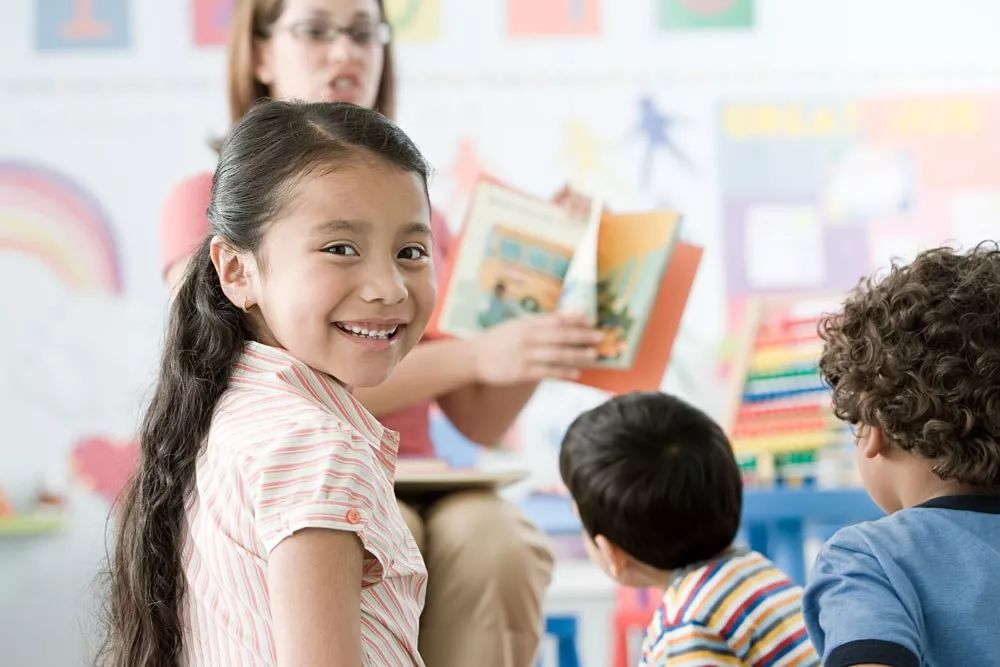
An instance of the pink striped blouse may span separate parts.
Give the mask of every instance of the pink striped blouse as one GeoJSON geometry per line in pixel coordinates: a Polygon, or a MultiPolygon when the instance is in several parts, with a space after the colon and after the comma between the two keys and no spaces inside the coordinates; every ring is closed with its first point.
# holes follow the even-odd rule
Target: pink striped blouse
{"type": "Polygon", "coordinates": [[[196,483],[187,504],[182,559],[186,588],[182,606],[184,665],[274,665],[276,660],[267,589],[267,555],[284,539],[301,528],[320,527],[357,533],[366,551],[362,575],[361,626],[365,665],[423,665],[417,651],[418,621],[425,594],[426,572],[420,553],[394,502],[393,481],[398,442],[398,434],[383,427],[336,381],[308,367],[283,350],[256,343],[248,343],[234,370],[230,385],[217,406],[204,451],[197,460],[196,483]]]}

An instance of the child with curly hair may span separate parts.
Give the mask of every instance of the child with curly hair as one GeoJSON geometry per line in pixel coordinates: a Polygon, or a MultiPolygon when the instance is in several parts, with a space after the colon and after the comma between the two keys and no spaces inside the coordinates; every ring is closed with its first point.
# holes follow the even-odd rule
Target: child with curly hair
{"type": "Polygon", "coordinates": [[[865,487],[875,502],[890,515],[883,519],[842,529],[822,548],[804,596],[804,613],[810,636],[825,665],[949,666],[995,664],[1000,654],[1000,635],[994,615],[1000,602],[1000,412],[1000,248],[991,241],[963,254],[944,247],[924,252],[907,266],[894,266],[882,280],[867,280],[847,299],[842,312],[827,318],[820,327],[825,346],[819,369],[832,388],[835,414],[855,427],[857,461],[865,487]]]}

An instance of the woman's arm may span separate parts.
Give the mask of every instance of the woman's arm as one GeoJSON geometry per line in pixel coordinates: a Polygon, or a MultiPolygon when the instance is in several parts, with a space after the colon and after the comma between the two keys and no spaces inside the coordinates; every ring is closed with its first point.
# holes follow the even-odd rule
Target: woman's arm
{"type": "Polygon", "coordinates": [[[269,555],[267,579],[270,606],[278,666],[310,667],[315,666],[362,667],[360,612],[363,549],[358,536],[350,532],[326,529],[308,528],[297,532],[280,542],[269,555]]]}
{"type": "Polygon", "coordinates": [[[376,416],[386,415],[422,400],[435,400],[453,424],[466,438],[489,447],[498,443],[514,421],[537,387],[538,382],[529,382],[508,386],[488,386],[477,381],[474,341],[448,340],[428,342],[418,345],[395,370],[389,380],[374,388],[356,389],[354,395],[376,416]]]}
{"type": "Polygon", "coordinates": [[[396,367],[389,379],[375,387],[355,389],[354,394],[372,414],[378,417],[389,414],[413,404],[428,400],[434,400],[446,394],[472,385],[477,382],[475,340],[433,340],[418,344],[396,367]]]}
{"type": "Polygon", "coordinates": [[[488,446],[496,444],[513,422],[541,380],[549,378],[573,380],[579,377],[580,369],[590,364],[596,356],[595,346],[601,339],[601,334],[593,329],[585,317],[574,314],[551,314],[521,317],[503,323],[467,341],[435,341],[418,345],[396,368],[389,380],[377,387],[357,390],[356,395],[373,414],[380,416],[424,400],[436,400],[453,424],[469,439],[488,446]]]}
{"type": "Polygon", "coordinates": [[[528,382],[522,384],[507,386],[470,385],[439,398],[438,403],[453,425],[467,438],[482,445],[490,447],[498,445],[538,386],[538,382],[528,382]]]}

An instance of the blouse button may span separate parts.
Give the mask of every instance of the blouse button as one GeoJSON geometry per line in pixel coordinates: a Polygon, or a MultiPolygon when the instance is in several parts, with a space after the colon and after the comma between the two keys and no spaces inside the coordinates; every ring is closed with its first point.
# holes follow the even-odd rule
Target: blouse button
{"type": "Polygon", "coordinates": [[[352,509],[347,512],[346,517],[348,523],[355,525],[361,523],[361,515],[359,511],[355,509],[352,509]]]}

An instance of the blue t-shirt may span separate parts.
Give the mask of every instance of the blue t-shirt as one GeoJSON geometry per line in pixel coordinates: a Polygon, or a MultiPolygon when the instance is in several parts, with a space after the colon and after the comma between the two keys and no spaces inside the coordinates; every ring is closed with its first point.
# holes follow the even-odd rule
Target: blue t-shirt
{"type": "Polygon", "coordinates": [[[938,498],[878,520],[840,529],[821,550],[803,597],[803,612],[810,638],[827,667],[872,663],[903,667],[950,667],[1000,664],[1000,496],[955,496],[938,498]]]}

